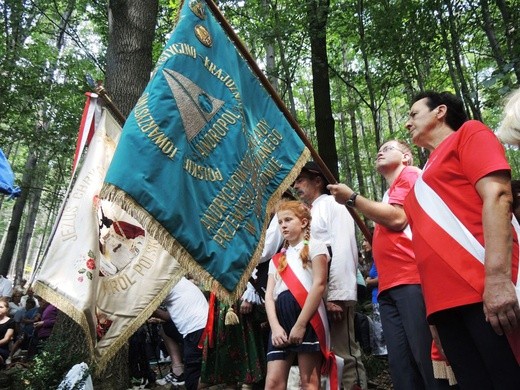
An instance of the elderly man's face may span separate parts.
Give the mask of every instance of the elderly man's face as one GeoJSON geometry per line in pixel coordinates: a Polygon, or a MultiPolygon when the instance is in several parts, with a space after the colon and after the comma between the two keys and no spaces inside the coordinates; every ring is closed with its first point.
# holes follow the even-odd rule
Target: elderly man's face
{"type": "Polygon", "coordinates": [[[322,183],[321,178],[310,174],[306,172],[302,172],[297,178],[293,186],[296,192],[302,201],[310,205],[311,205],[314,200],[321,195],[321,191],[322,183]]]}

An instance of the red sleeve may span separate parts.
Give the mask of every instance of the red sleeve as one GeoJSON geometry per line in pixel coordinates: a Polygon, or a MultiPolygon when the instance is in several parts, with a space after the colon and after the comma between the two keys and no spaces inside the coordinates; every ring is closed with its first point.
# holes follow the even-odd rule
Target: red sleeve
{"type": "Polygon", "coordinates": [[[405,167],[399,176],[394,182],[391,187],[389,191],[389,204],[404,205],[404,200],[413,186],[415,182],[419,176],[421,172],[419,168],[415,167],[405,167]]]}
{"type": "Polygon", "coordinates": [[[464,174],[473,186],[483,177],[497,171],[505,170],[510,171],[511,169],[507,161],[504,148],[492,131],[482,123],[478,121],[473,120],[465,123],[459,130],[464,132],[459,145],[459,154],[461,166],[464,174]]]}

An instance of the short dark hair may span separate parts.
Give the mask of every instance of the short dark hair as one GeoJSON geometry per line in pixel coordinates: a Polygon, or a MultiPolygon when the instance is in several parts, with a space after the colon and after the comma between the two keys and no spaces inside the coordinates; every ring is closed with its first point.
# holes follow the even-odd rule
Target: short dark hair
{"type": "Polygon", "coordinates": [[[462,100],[455,95],[449,92],[422,91],[415,95],[412,100],[412,104],[422,99],[427,99],[426,102],[431,111],[440,105],[444,105],[447,107],[446,124],[456,132],[468,118],[467,114],[466,114],[462,100]]]}

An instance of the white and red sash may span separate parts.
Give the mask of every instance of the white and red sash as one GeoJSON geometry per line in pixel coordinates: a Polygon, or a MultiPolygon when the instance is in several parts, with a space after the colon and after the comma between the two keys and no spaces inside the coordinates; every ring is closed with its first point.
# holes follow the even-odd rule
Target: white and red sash
{"type": "MultiPolygon", "coordinates": [[[[333,352],[330,351],[330,335],[327,316],[325,306],[322,300],[317,310],[311,318],[310,323],[317,335],[324,360],[322,367],[322,375],[329,376],[328,384],[328,388],[333,389],[339,389],[340,379],[342,375],[343,364],[342,359],[337,359],[333,352]]],[[[286,268],[280,274],[281,278],[297,301],[302,309],[311,286],[307,277],[297,267],[294,271],[288,263],[286,268]]],[[[277,253],[272,259],[276,268],[278,268],[281,253],[277,253]]]]}
{"type": "Polygon", "coordinates": [[[97,113],[97,99],[98,95],[90,92],[84,93],[87,97],[85,104],[79,129],[75,153],[74,156],[72,170],[72,177],[77,169],[79,159],[84,149],[90,142],[93,136],[97,123],[97,121],[95,117],[97,113]]]}
{"type": "MultiPolygon", "coordinates": [[[[471,233],[452,211],[439,195],[420,177],[415,184],[410,204],[414,209],[414,213],[424,213],[427,217],[435,222],[434,228],[449,236],[459,245],[458,249],[448,244],[443,240],[429,239],[429,244],[446,262],[458,274],[470,285],[478,291],[482,281],[477,281],[467,274],[471,274],[467,264],[459,261],[449,261],[459,257],[453,255],[455,250],[461,250],[470,255],[476,260],[472,266],[483,267],[485,260],[485,248],[471,233]]],[[[508,335],[509,342],[518,362],[520,363],[520,330],[508,335]]],[[[424,237],[431,236],[432,226],[423,222],[421,217],[419,220],[414,222],[414,230],[424,237]],[[428,230],[421,233],[426,227],[428,230]]],[[[520,266],[517,270],[515,288],[517,297],[520,302],[520,266]]],[[[513,215],[512,222],[515,236],[520,237],[520,226],[513,215]]],[[[520,247],[516,247],[517,252],[520,247]]]]}

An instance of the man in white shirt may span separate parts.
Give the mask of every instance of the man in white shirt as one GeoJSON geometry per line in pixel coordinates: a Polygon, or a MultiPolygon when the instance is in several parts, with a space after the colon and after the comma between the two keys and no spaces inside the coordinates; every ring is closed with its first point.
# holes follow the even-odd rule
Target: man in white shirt
{"type": "Polygon", "coordinates": [[[357,298],[357,284],[356,279],[358,256],[354,221],[345,207],[338,204],[328,191],[326,187],[328,183],[317,164],[311,161],[306,164],[295,181],[294,188],[301,200],[310,206],[312,218],[311,227],[311,237],[325,243],[330,249],[332,258],[330,267],[326,308],[331,322],[330,327],[332,350],[336,355],[344,358],[343,381],[343,388],[350,390],[356,385],[363,389],[367,388],[366,374],[364,366],[361,360],[361,351],[359,345],[355,339],[354,326],[355,305],[357,298]]]}

